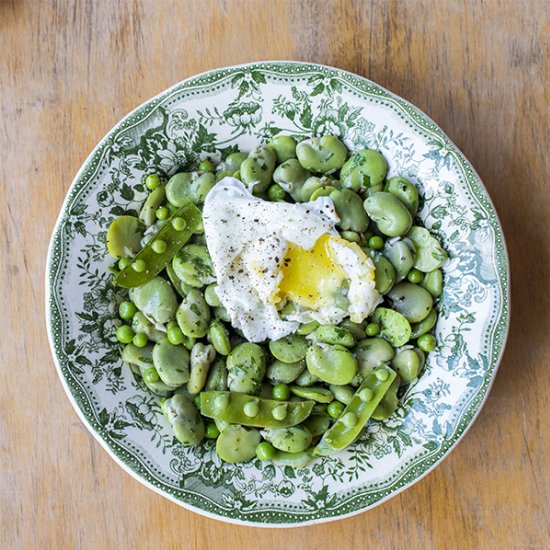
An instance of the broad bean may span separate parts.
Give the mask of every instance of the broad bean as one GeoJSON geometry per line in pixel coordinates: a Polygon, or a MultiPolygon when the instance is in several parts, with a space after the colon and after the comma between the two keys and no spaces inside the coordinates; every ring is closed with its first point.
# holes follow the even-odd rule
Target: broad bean
{"type": "Polygon", "coordinates": [[[295,201],[300,202],[304,200],[302,193],[303,186],[310,176],[309,171],[304,168],[297,159],[293,158],[276,167],[273,176],[273,180],[286,192],[290,194],[295,201]]]}
{"type": "Polygon", "coordinates": [[[312,435],[309,429],[303,425],[299,425],[286,428],[281,428],[265,430],[264,438],[268,441],[278,450],[289,453],[296,453],[301,452],[308,448],[312,440],[312,435]]]}
{"type": "Polygon", "coordinates": [[[132,321],[132,330],[136,333],[143,333],[147,335],[148,340],[155,342],[159,342],[161,340],[166,338],[166,332],[157,329],[154,324],[149,321],[142,312],[138,311],[133,315],[132,321]]]}
{"type": "Polygon", "coordinates": [[[410,182],[406,178],[397,176],[389,179],[384,188],[385,191],[390,193],[397,197],[407,208],[413,217],[416,215],[419,203],[419,197],[417,188],[410,182]]]}
{"type": "Polygon", "coordinates": [[[337,137],[328,135],[320,138],[310,138],[299,143],[296,148],[296,155],[303,167],[312,172],[319,173],[330,174],[338,170],[343,166],[348,154],[346,147],[337,137]]]}
{"type": "Polygon", "coordinates": [[[306,357],[306,364],[309,371],[326,383],[340,385],[347,384],[352,381],[357,371],[357,363],[351,352],[343,346],[319,343],[313,345],[307,350],[306,357]]]}
{"type": "Polygon", "coordinates": [[[138,253],[141,247],[141,241],[145,228],[142,222],[134,216],[126,215],[115,218],[108,228],[106,240],[107,248],[110,255],[116,259],[123,258],[132,258],[138,253]]]}
{"type": "Polygon", "coordinates": [[[192,395],[196,395],[202,390],[205,385],[210,367],[216,356],[216,352],[213,345],[205,345],[199,342],[197,342],[192,348],[190,356],[190,370],[189,379],[187,385],[187,391],[192,395]]]}
{"type": "Polygon", "coordinates": [[[174,345],[169,342],[167,338],[159,342],[154,346],[152,354],[154,366],[163,382],[169,386],[176,388],[186,383],[189,379],[189,351],[181,345],[174,345]]]}
{"type": "Polygon", "coordinates": [[[363,149],[353,154],[343,166],[340,173],[340,179],[343,186],[357,192],[366,190],[371,187],[380,185],[385,177],[387,172],[387,164],[383,156],[377,151],[369,149],[363,149]]]}
{"type": "Polygon", "coordinates": [[[348,189],[337,189],[331,192],[329,196],[333,202],[337,213],[340,219],[337,225],[344,230],[350,230],[361,233],[367,230],[369,224],[369,220],[366,213],[360,196],[356,193],[348,189]]]}
{"type": "Polygon", "coordinates": [[[338,344],[347,347],[353,347],[356,343],[356,339],[352,333],[344,328],[336,325],[321,325],[311,334],[310,338],[315,342],[323,342],[329,344],[338,344]]]}
{"type": "Polygon", "coordinates": [[[166,200],[166,195],[164,186],[160,186],[152,191],[147,198],[140,211],[139,218],[143,221],[145,225],[150,226],[154,224],[157,220],[156,213],[157,209],[163,205],[166,200]]]}
{"type": "Polygon", "coordinates": [[[411,334],[411,328],[409,322],[403,315],[398,312],[388,308],[378,307],[375,311],[372,317],[372,321],[380,326],[380,336],[389,341],[392,346],[397,347],[404,345],[409,341],[411,334]]]}
{"type": "Polygon", "coordinates": [[[140,285],[130,289],[129,294],[131,300],[142,313],[149,319],[158,324],[165,324],[173,319],[177,308],[177,298],[170,284],[163,277],[156,277],[140,285]]]}
{"type": "Polygon", "coordinates": [[[276,161],[276,156],[275,152],[271,147],[265,146],[261,146],[256,148],[251,152],[246,160],[242,162],[240,168],[241,178],[243,182],[252,193],[261,193],[267,190],[271,183],[276,161]]]}
{"type": "Polygon", "coordinates": [[[216,281],[211,258],[206,245],[188,244],[181,249],[174,257],[172,261],[172,266],[174,271],[178,278],[188,285],[199,288],[216,281]]]}
{"type": "Polygon", "coordinates": [[[190,202],[194,204],[199,205],[203,203],[208,193],[216,183],[216,178],[214,174],[210,172],[203,173],[195,172],[190,173],[180,173],[171,177],[166,186],[166,197],[171,204],[177,207],[180,207],[190,202]]]}
{"type": "Polygon", "coordinates": [[[201,338],[205,336],[208,329],[210,318],[210,310],[204,299],[203,294],[197,288],[192,288],[183,300],[176,313],[176,317],[178,324],[184,335],[194,338],[201,338]]]}
{"type": "Polygon", "coordinates": [[[395,269],[396,276],[395,278],[395,282],[399,282],[403,280],[414,266],[416,253],[408,246],[405,240],[398,240],[396,241],[386,241],[383,251],[384,256],[389,259],[395,269]]]}
{"type": "Polygon", "coordinates": [[[266,372],[266,377],[274,384],[289,384],[295,381],[305,369],[305,360],[303,360],[291,363],[286,363],[276,360],[268,366],[266,372]]]}
{"type": "Polygon", "coordinates": [[[439,297],[442,293],[443,285],[443,274],[441,269],[436,269],[425,274],[423,281],[419,284],[428,291],[435,298],[439,297]]]}
{"type": "Polygon", "coordinates": [[[402,282],[394,286],[386,296],[391,300],[393,309],[401,314],[411,323],[417,323],[425,319],[432,309],[433,305],[433,300],[431,294],[426,290],[418,285],[408,282],[402,282]]]}
{"type": "Polygon", "coordinates": [[[266,369],[266,359],[263,349],[258,345],[250,342],[246,342],[236,346],[230,353],[227,358],[228,380],[229,389],[234,392],[239,392],[253,395],[259,393],[266,369]]]}
{"type": "Polygon", "coordinates": [[[291,334],[278,340],[272,341],[269,342],[269,350],[274,357],[279,360],[286,363],[294,363],[301,360],[305,357],[308,346],[308,342],[304,337],[297,334],[291,334]]]}
{"type": "Polygon", "coordinates": [[[411,227],[412,223],[412,217],[409,211],[404,204],[391,193],[383,192],[377,192],[366,198],[364,202],[364,208],[369,216],[376,224],[379,231],[385,235],[392,237],[403,235],[407,233],[411,227]]]}
{"type": "Polygon", "coordinates": [[[179,393],[161,403],[161,408],[172,426],[176,439],[186,445],[196,445],[201,442],[204,437],[205,431],[204,423],[200,415],[190,399],[181,393],[179,393]]]}
{"type": "Polygon", "coordinates": [[[293,137],[280,134],[278,134],[271,139],[268,145],[275,151],[277,161],[278,165],[283,163],[290,159],[296,158],[296,148],[297,144],[293,137]]]}
{"type": "Polygon", "coordinates": [[[448,256],[435,237],[434,238],[426,228],[417,226],[413,226],[410,230],[407,236],[413,243],[416,249],[416,257],[414,267],[420,271],[428,273],[438,269],[446,260],[448,256]]]}
{"type": "Polygon", "coordinates": [[[216,442],[216,451],[219,457],[226,462],[232,463],[245,462],[255,457],[256,453],[256,446],[261,442],[260,432],[256,429],[248,429],[238,425],[232,425],[227,427],[222,431],[216,442]]]}

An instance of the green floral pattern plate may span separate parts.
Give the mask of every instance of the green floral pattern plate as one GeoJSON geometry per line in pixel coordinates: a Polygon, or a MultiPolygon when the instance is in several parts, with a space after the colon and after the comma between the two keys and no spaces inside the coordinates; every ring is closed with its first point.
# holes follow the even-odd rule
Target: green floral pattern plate
{"type": "Polygon", "coordinates": [[[490,389],[506,340],[509,317],[509,273],[504,238],[495,210],[477,174],[455,145],[427,116],[410,104],[368,80],[334,68],[294,62],[264,62],[211,71],[183,81],[142,105],[116,125],[93,151],[72,182],[52,237],[46,273],[48,330],[53,354],[64,388],[84,423],[118,463],[141,482],[185,507],[222,520],[264,526],[285,526],[327,521],[367,510],[412,484],[442,460],[471,425],[490,389]],[[159,171],[169,175],[194,164],[207,154],[224,155],[236,149],[247,150],[281,131],[300,137],[331,133],[341,137],[351,150],[368,147],[380,150],[388,161],[390,175],[404,175],[418,185],[424,198],[419,217],[444,244],[451,258],[444,267],[445,285],[436,332],[439,348],[429,356],[426,370],[418,382],[407,388],[397,412],[385,422],[371,423],[359,441],[337,457],[316,459],[310,466],[298,470],[257,461],[234,465],[219,461],[211,441],[189,449],[175,441],[157,401],[122,364],[114,330],[121,293],[112,285],[105,248],[106,230],[112,218],[137,208],[146,195],[143,178],[149,173],[159,171]]]}

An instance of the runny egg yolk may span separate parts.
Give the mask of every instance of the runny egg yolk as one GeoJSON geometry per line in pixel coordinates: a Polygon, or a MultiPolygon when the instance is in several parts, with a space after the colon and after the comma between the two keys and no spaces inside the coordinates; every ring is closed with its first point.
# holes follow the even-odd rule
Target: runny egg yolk
{"type": "Polygon", "coordinates": [[[320,237],[311,249],[307,250],[290,242],[282,266],[282,279],[279,285],[278,300],[288,299],[308,309],[317,309],[331,299],[348,277],[346,273],[336,260],[329,244],[331,240],[341,241],[341,239],[324,234],[320,237]]]}

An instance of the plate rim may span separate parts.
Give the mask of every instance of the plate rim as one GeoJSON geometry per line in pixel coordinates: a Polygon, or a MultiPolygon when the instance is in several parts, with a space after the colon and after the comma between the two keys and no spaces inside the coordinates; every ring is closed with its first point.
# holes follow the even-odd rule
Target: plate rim
{"type": "MultiPolygon", "coordinates": [[[[49,345],[57,372],[63,388],[72,406],[88,431],[115,462],[126,472],[139,482],[156,493],[184,508],[213,519],[239,525],[268,528],[282,528],[306,526],[340,520],[366,512],[394,497],[425,477],[454,450],[475,422],[486,402],[494,382],[506,348],[510,327],[511,309],[510,290],[511,278],[509,258],[504,231],[496,208],[481,178],[468,159],[436,122],[421,109],[405,99],[368,78],[346,70],[324,64],[292,60],[262,60],[214,68],[189,76],[141,103],[120,119],[103,136],[93,148],[78,170],[66,192],[50,238],[45,265],[45,317],[49,345]],[[503,263],[505,268],[502,274],[498,271],[497,282],[502,290],[503,313],[506,318],[499,352],[481,400],[460,434],[454,437],[448,448],[430,465],[423,472],[374,502],[359,509],[343,514],[287,523],[255,521],[215,514],[180,499],[150,482],[122,461],[84,415],[62,371],[61,364],[56,351],[52,319],[52,309],[55,304],[55,294],[53,284],[56,269],[53,263],[55,244],[68,204],[72,200],[78,182],[89,168],[95,155],[108,139],[122,129],[125,123],[136,114],[150,106],[152,111],[161,99],[168,96],[179,87],[189,81],[224,71],[232,71],[244,68],[254,68],[265,69],[265,65],[294,65],[303,67],[320,68],[357,79],[382,91],[431,125],[430,130],[442,136],[452,148],[456,160],[470,170],[494,216],[495,234],[499,236],[502,244],[501,261],[496,263],[496,267],[503,263]]],[[[466,177],[465,185],[469,188],[466,177]]]]}

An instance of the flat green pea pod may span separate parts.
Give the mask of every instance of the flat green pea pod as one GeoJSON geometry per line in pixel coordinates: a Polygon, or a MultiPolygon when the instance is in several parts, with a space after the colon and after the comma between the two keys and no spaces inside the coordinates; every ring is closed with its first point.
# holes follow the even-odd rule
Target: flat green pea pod
{"type": "Polygon", "coordinates": [[[216,183],[216,178],[214,174],[209,172],[203,173],[193,172],[191,173],[180,173],[171,177],[166,186],[166,196],[169,202],[176,207],[180,207],[189,202],[198,205],[203,203],[208,193],[216,183]]]}
{"type": "Polygon", "coordinates": [[[190,371],[189,380],[187,384],[187,391],[192,395],[196,395],[202,390],[206,383],[208,374],[210,367],[216,356],[216,351],[212,345],[205,345],[199,342],[197,342],[192,348],[190,356],[190,371]]]}
{"type": "Polygon", "coordinates": [[[180,393],[164,401],[161,405],[161,409],[166,416],[173,429],[176,439],[185,445],[196,445],[200,443],[204,437],[205,429],[204,423],[196,408],[191,401],[184,395],[180,393]]]}
{"type": "Polygon", "coordinates": [[[289,384],[295,381],[305,369],[305,360],[298,361],[293,363],[286,363],[276,360],[267,367],[266,376],[271,383],[276,384],[289,384]]]}
{"type": "Polygon", "coordinates": [[[176,313],[177,322],[184,335],[194,338],[203,338],[207,333],[211,315],[210,310],[204,299],[203,294],[197,288],[192,288],[183,300],[176,313]]]}
{"type": "Polygon", "coordinates": [[[214,348],[219,354],[226,356],[231,352],[231,345],[228,331],[221,321],[216,318],[210,325],[208,331],[208,337],[214,348]]]}
{"type": "Polygon", "coordinates": [[[185,297],[192,286],[185,283],[177,276],[173,268],[171,263],[166,264],[166,271],[169,279],[176,291],[181,297],[185,297]]]}
{"type": "Polygon", "coordinates": [[[397,197],[407,208],[412,216],[414,217],[418,211],[419,199],[418,190],[413,184],[403,177],[398,176],[389,179],[384,188],[385,191],[390,193],[397,197]]]}
{"type": "Polygon", "coordinates": [[[237,345],[227,357],[228,381],[229,389],[233,392],[238,392],[255,395],[259,393],[266,369],[266,358],[263,350],[259,345],[248,342],[237,345]]]}
{"type": "Polygon", "coordinates": [[[388,341],[393,347],[399,347],[407,343],[411,336],[411,328],[409,322],[403,315],[398,312],[388,308],[378,307],[375,311],[372,317],[372,321],[380,326],[380,336],[388,341]]]}
{"type": "Polygon", "coordinates": [[[364,208],[362,198],[356,193],[348,189],[337,189],[329,194],[329,196],[333,202],[335,208],[340,220],[337,224],[342,230],[350,230],[361,233],[367,230],[369,224],[369,220],[364,208]]]}
{"type": "Polygon", "coordinates": [[[304,468],[311,462],[312,458],[308,450],[297,453],[289,453],[282,451],[277,451],[272,460],[273,464],[280,466],[289,466],[296,469],[304,468]]]}
{"type": "Polygon", "coordinates": [[[345,330],[351,333],[354,337],[357,342],[366,338],[365,329],[362,324],[356,323],[348,319],[346,319],[340,323],[340,327],[345,330]]]}
{"type": "Polygon", "coordinates": [[[164,325],[173,319],[177,308],[177,299],[170,283],[161,277],[156,277],[151,280],[137,287],[131,288],[129,292],[130,299],[135,305],[148,319],[153,321],[157,324],[164,325]]]}
{"type": "Polygon", "coordinates": [[[223,170],[227,171],[232,173],[240,169],[241,165],[248,156],[246,153],[236,152],[228,155],[223,163],[223,170]]]}
{"type": "Polygon", "coordinates": [[[396,273],[394,266],[386,257],[379,253],[372,251],[369,255],[375,266],[375,285],[376,289],[380,294],[384,295],[388,293],[395,283],[396,273]]]}
{"type": "Polygon", "coordinates": [[[239,424],[247,426],[269,428],[284,428],[294,426],[304,421],[310,415],[314,405],[314,401],[280,401],[272,399],[268,399],[236,392],[218,391],[205,391],[200,394],[200,406],[201,412],[204,416],[225,421],[234,424],[239,424]]]}
{"type": "Polygon", "coordinates": [[[332,421],[330,416],[324,412],[320,414],[311,414],[303,423],[304,426],[308,428],[311,433],[313,437],[317,437],[321,435],[330,428],[332,421]]]}
{"type": "Polygon", "coordinates": [[[278,450],[289,453],[296,453],[301,452],[308,448],[312,440],[312,434],[306,426],[301,425],[285,428],[281,428],[265,430],[264,434],[264,438],[272,444],[278,450]]]}
{"type": "Polygon", "coordinates": [[[352,333],[344,328],[336,325],[320,325],[310,336],[313,342],[323,342],[329,344],[338,344],[347,347],[353,347],[356,343],[356,339],[352,333]]]}
{"type": "Polygon", "coordinates": [[[188,285],[199,288],[212,283],[216,281],[212,261],[206,245],[189,244],[181,248],[172,260],[172,267],[178,278],[188,285]]]}
{"type": "Polygon", "coordinates": [[[335,136],[328,135],[318,138],[313,138],[307,139],[299,143],[296,148],[296,155],[303,167],[312,172],[326,174],[330,174],[340,169],[343,165],[348,155],[348,152],[344,144],[335,136]]]}
{"type": "Polygon", "coordinates": [[[397,375],[375,410],[372,414],[372,419],[380,421],[389,418],[397,409],[399,405],[399,400],[397,396],[397,392],[401,384],[401,380],[399,375],[397,375]]]}
{"type": "Polygon", "coordinates": [[[366,198],[363,204],[368,215],[376,224],[379,231],[383,234],[392,237],[404,235],[408,232],[412,224],[412,217],[409,211],[404,204],[391,193],[383,192],[377,192],[366,198]]]}
{"type": "Polygon", "coordinates": [[[348,405],[351,401],[355,392],[355,388],[350,385],[338,385],[330,384],[329,387],[330,390],[333,394],[335,399],[346,405],[348,405]]]}
{"type": "Polygon", "coordinates": [[[419,375],[424,362],[421,360],[421,356],[412,348],[399,350],[391,362],[392,367],[399,375],[403,384],[407,384],[416,379],[419,375]]]}
{"type": "Polygon", "coordinates": [[[342,385],[350,383],[356,375],[357,369],[357,363],[352,353],[345,347],[338,345],[331,345],[322,343],[318,343],[311,346],[308,350],[306,356],[306,364],[309,371],[323,381],[330,384],[342,385]]]}
{"type": "Polygon", "coordinates": [[[320,177],[314,176],[310,176],[304,183],[301,190],[301,201],[306,202],[312,200],[313,194],[318,191],[326,188],[331,187],[331,193],[334,188],[335,181],[333,178],[325,176],[320,177]]]}
{"type": "Polygon", "coordinates": [[[275,151],[277,164],[281,164],[290,159],[296,158],[296,148],[297,144],[293,137],[280,134],[278,134],[271,139],[268,145],[275,151]]]}
{"type": "Polygon", "coordinates": [[[115,218],[108,228],[106,240],[107,248],[110,255],[116,259],[123,258],[131,258],[135,256],[141,248],[141,241],[145,228],[142,222],[134,216],[126,215],[115,218]]]}
{"type": "Polygon", "coordinates": [[[286,192],[290,194],[295,201],[300,202],[303,200],[302,195],[302,189],[304,184],[311,174],[301,165],[297,159],[290,159],[277,167],[273,174],[273,180],[286,192]]]}
{"type": "Polygon", "coordinates": [[[226,359],[218,357],[211,366],[209,371],[207,380],[205,386],[205,391],[226,391],[228,388],[228,375],[225,360],[226,359]]]}
{"type": "Polygon", "coordinates": [[[435,325],[437,321],[437,311],[433,307],[429,314],[421,321],[417,323],[411,324],[411,339],[417,338],[422,335],[428,333],[435,325]]]}
{"type": "Polygon", "coordinates": [[[314,456],[330,456],[342,450],[355,441],[398,375],[388,367],[384,366],[369,375],[357,390],[352,400],[346,407],[341,415],[324,435],[313,451],[314,456]]]}
{"type": "Polygon", "coordinates": [[[367,338],[360,342],[353,352],[358,364],[358,372],[357,376],[358,380],[354,380],[358,386],[365,379],[377,368],[390,362],[393,358],[395,354],[394,349],[390,343],[382,338],[367,338]]]}
{"type": "Polygon", "coordinates": [[[430,293],[419,285],[407,282],[401,282],[393,287],[386,296],[391,300],[393,309],[401,314],[411,323],[417,323],[425,319],[432,309],[433,305],[433,299],[430,293]]]}
{"type": "Polygon", "coordinates": [[[319,386],[310,386],[306,387],[296,386],[290,386],[289,388],[292,394],[304,399],[311,400],[320,403],[329,403],[334,400],[334,396],[332,392],[326,388],[319,386]]]}
{"type": "Polygon", "coordinates": [[[353,154],[343,166],[340,173],[341,184],[345,187],[357,192],[370,188],[381,184],[385,177],[388,169],[387,164],[382,154],[377,151],[369,149],[363,149],[353,154]]]}
{"type": "Polygon", "coordinates": [[[166,338],[166,332],[161,332],[163,331],[157,329],[154,324],[149,321],[142,312],[138,311],[133,315],[131,326],[134,333],[143,333],[147,335],[148,340],[155,342],[158,342],[166,338]]]}
{"type": "Polygon", "coordinates": [[[241,179],[252,193],[263,193],[271,184],[276,161],[276,155],[274,150],[267,146],[259,146],[253,150],[245,161],[240,166],[241,179]]]}
{"type": "Polygon", "coordinates": [[[419,284],[428,291],[435,298],[439,297],[442,293],[443,287],[443,274],[441,269],[436,269],[432,271],[425,274],[423,281],[419,284]]]}
{"type": "Polygon", "coordinates": [[[269,342],[269,350],[274,357],[279,360],[286,363],[293,363],[304,359],[308,346],[308,342],[305,337],[295,334],[291,334],[278,340],[272,341],[269,342]]]}
{"type": "Polygon", "coordinates": [[[157,209],[163,205],[166,200],[165,186],[160,186],[152,191],[148,196],[140,211],[139,218],[148,226],[153,225],[157,220],[156,213],[157,209]]]}
{"type": "Polygon", "coordinates": [[[416,254],[408,245],[404,240],[387,240],[384,246],[383,254],[391,262],[395,269],[395,281],[398,282],[402,281],[413,267],[415,262],[416,254]]]}
{"type": "Polygon", "coordinates": [[[123,269],[115,278],[114,284],[127,288],[140,286],[154,278],[171,261],[173,257],[192,235],[201,220],[201,213],[193,204],[187,204],[176,211],[159,230],[156,234],[137,255],[132,263],[123,269]]]}
{"type": "Polygon", "coordinates": [[[422,227],[412,226],[407,236],[413,243],[416,249],[416,258],[414,267],[420,271],[427,273],[431,272],[441,267],[448,257],[446,252],[441,246],[435,237],[433,237],[427,229],[422,227]]]}
{"type": "Polygon", "coordinates": [[[162,381],[169,386],[176,388],[189,381],[189,371],[190,359],[188,350],[183,345],[174,345],[169,342],[167,338],[157,343],[153,349],[153,363],[162,381]]]}
{"type": "Polygon", "coordinates": [[[309,371],[306,367],[294,382],[297,386],[302,387],[309,387],[321,381],[320,379],[309,371]]]}
{"type": "Polygon", "coordinates": [[[256,456],[256,446],[260,443],[261,439],[259,431],[255,429],[248,429],[238,425],[232,425],[225,428],[218,437],[216,443],[216,451],[219,457],[224,461],[230,463],[236,463],[248,461],[256,456]]]}

